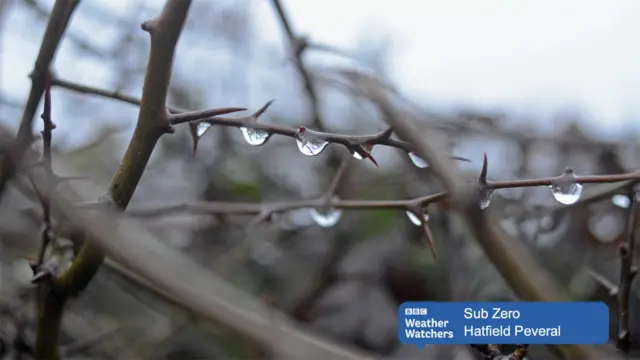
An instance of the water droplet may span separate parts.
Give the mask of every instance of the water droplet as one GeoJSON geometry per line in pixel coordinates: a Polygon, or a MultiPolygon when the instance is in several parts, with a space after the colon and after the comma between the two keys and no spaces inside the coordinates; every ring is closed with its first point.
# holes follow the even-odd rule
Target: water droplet
{"type": "Polygon", "coordinates": [[[312,137],[304,136],[300,139],[296,139],[297,145],[301,153],[308,156],[314,156],[320,154],[324,149],[328,143],[324,140],[312,137]]]}
{"type": "Polygon", "coordinates": [[[575,203],[579,200],[582,193],[583,187],[582,185],[574,182],[576,177],[575,174],[571,168],[567,168],[564,173],[561,179],[557,181],[557,183],[550,186],[551,191],[555,199],[562,204],[567,205],[571,205],[575,203]]]}
{"type": "Polygon", "coordinates": [[[485,189],[481,191],[481,194],[479,202],[479,203],[481,210],[488,208],[490,204],[493,191],[492,189],[485,189]]]}
{"type": "Polygon", "coordinates": [[[617,194],[619,195],[614,195],[611,200],[614,205],[620,208],[626,209],[630,207],[631,202],[628,196],[617,194]]]}
{"type": "MultiPolygon", "coordinates": [[[[366,144],[368,145],[361,145],[361,150],[363,150],[370,154],[372,152],[374,145],[366,144]]],[[[363,160],[364,158],[358,151],[352,150],[351,149],[351,153],[353,157],[359,160],[363,160]]]]}
{"type": "Polygon", "coordinates": [[[415,165],[420,168],[424,168],[428,167],[428,163],[425,160],[411,152],[408,153],[409,157],[414,164],[415,165]]]}
{"type": "MultiPolygon", "coordinates": [[[[340,220],[342,213],[342,209],[328,208],[321,208],[317,209],[312,207],[309,211],[312,218],[319,226],[327,228],[335,225],[340,220]]],[[[335,196],[332,201],[338,201],[339,199],[335,196]]]]}
{"type": "Polygon", "coordinates": [[[423,220],[421,222],[421,219],[413,212],[407,209],[406,214],[407,216],[412,223],[417,226],[422,226],[423,222],[426,223],[429,219],[429,215],[425,213],[422,216],[423,220]]]}
{"type": "Polygon", "coordinates": [[[198,123],[196,129],[196,135],[199,137],[203,136],[204,133],[212,126],[210,123],[206,122],[203,121],[203,122],[198,123]]]}
{"type": "Polygon", "coordinates": [[[257,146],[262,145],[266,142],[269,137],[269,133],[266,131],[250,128],[240,127],[240,129],[244,138],[247,143],[253,146],[257,146]]]}

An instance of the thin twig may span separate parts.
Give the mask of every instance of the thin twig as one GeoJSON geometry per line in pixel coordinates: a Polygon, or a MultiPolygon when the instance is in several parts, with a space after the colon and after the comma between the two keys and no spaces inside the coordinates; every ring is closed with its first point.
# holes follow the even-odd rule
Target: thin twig
{"type": "Polygon", "coordinates": [[[619,289],[617,300],[618,304],[618,323],[617,346],[621,351],[628,352],[631,345],[629,327],[629,306],[631,291],[631,285],[638,271],[637,267],[634,263],[635,231],[637,220],[638,195],[633,193],[629,195],[631,202],[627,224],[627,233],[625,238],[619,247],[619,254],[621,262],[619,289]]]}
{"type": "Polygon", "coordinates": [[[34,117],[39,103],[45,88],[45,80],[50,68],[62,38],[65,32],[71,17],[80,0],[56,0],[51,13],[34,67],[30,77],[32,82],[26,105],[21,119],[16,141],[12,152],[11,159],[4,160],[0,169],[0,196],[2,196],[7,183],[12,176],[22,160],[23,155],[31,143],[33,136],[32,132],[34,117]]]}

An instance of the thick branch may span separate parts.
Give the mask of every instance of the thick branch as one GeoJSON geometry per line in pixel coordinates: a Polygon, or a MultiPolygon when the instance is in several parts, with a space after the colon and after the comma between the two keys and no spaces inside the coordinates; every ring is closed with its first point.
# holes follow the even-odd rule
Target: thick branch
{"type": "MultiPolygon", "coordinates": [[[[116,172],[109,187],[106,197],[122,210],[126,208],[145,169],[157,141],[169,129],[168,116],[165,104],[170,79],[175,48],[190,6],[191,0],[168,0],[161,15],[156,19],[142,26],[151,33],[151,48],[137,125],[130,143],[119,168],[116,172]]],[[[36,359],[48,359],[59,358],[59,345],[57,341],[47,341],[49,333],[59,333],[61,318],[67,296],[85,288],[96,272],[104,259],[104,254],[89,240],[83,247],[70,269],[62,275],[58,284],[64,291],[50,291],[46,303],[53,303],[40,316],[39,320],[43,325],[38,333],[36,352],[36,359]]]]}

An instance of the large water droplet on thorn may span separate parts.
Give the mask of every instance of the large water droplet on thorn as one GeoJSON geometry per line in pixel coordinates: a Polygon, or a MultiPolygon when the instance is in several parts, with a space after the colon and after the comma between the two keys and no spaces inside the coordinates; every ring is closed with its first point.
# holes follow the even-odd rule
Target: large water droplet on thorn
{"type": "Polygon", "coordinates": [[[250,128],[240,127],[240,129],[244,138],[247,143],[253,146],[257,146],[262,145],[266,142],[269,137],[269,133],[266,131],[250,128]]]}
{"type": "Polygon", "coordinates": [[[557,180],[555,184],[550,185],[551,192],[555,199],[562,204],[566,205],[570,205],[574,204],[579,200],[582,193],[583,187],[582,185],[575,182],[576,177],[574,172],[572,168],[568,167],[565,171],[563,175],[557,180]]]}
{"type": "Polygon", "coordinates": [[[196,129],[196,135],[199,137],[203,136],[204,133],[212,126],[210,123],[206,122],[203,121],[203,122],[198,123],[196,129]]]}
{"type": "Polygon", "coordinates": [[[429,218],[429,215],[425,213],[422,216],[422,220],[413,212],[407,209],[406,214],[407,216],[412,223],[417,226],[420,226],[424,223],[428,222],[429,218]]]}
{"type": "Polygon", "coordinates": [[[308,156],[314,156],[320,154],[324,149],[327,145],[329,143],[325,141],[312,135],[308,134],[309,130],[304,127],[301,127],[298,132],[296,139],[297,145],[301,153],[308,156]]]}
{"type": "MultiPolygon", "coordinates": [[[[323,207],[325,208],[313,208],[309,209],[310,214],[312,218],[319,226],[327,228],[335,225],[340,219],[342,214],[342,210],[333,208],[323,207]]],[[[339,199],[335,196],[332,201],[338,201],[339,199]]]]}
{"type": "Polygon", "coordinates": [[[413,163],[415,165],[420,168],[424,168],[428,167],[428,163],[425,160],[411,152],[409,152],[408,155],[411,160],[413,163]]]}
{"type": "Polygon", "coordinates": [[[481,191],[481,193],[479,203],[481,210],[488,208],[490,204],[493,191],[492,189],[485,189],[481,191]]]}

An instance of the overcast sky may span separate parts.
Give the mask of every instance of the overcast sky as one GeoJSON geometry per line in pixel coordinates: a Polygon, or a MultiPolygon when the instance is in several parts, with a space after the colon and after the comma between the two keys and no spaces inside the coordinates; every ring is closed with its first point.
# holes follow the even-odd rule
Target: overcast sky
{"type": "MultiPolygon", "coordinates": [[[[580,107],[596,120],[594,124],[616,131],[635,114],[640,116],[640,44],[636,34],[640,33],[640,1],[632,0],[601,1],[567,0],[426,0],[420,1],[398,0],[323,0],[320,6],[301,0],[286,1],[297,29],[322,42],[347,46],[361,38],[363,31],[380,36],[387,34],[393,38],[391,73],[402,89],[414,96],[435,103],[464,103],[493,107],[505,106],[531,110],[573,106],[580,107]]],[[[254,0],[264,8],[262,19],[270,35],[277,38],[280,29],[269,14],[269,1],[254,0]]]]}
{"type": "MultiPolygon", "coordinates": [[[[404,93],[436,107],[460,104],[497,108],[502,107],[534,112],[545,112],[564,107],[578,107],[591,117],[594,126],[605,132],[618,133],[632,125],[632,118],[640,119],[640,65],[640,42],[636,39],[640,29],[640,0],[599,1],[539,0],[445,0],[325,0],[318,2],[303,0],[284,1],[297,30],[320,42],[351,49],[369,33],[375,39],[391,38],[389,73],[404,93]]],[[[27,47],[25,38],[12,36],[4,44],[1,63],[2,90],[12,92],[19,99],[25,99],[29,84],[24,72],[31,68],[37,49],[37,44],[27,47]]],[[[267,41],[280,44],[284,36],[268,0],[243,0],[254,10],[259,34],[267,41]]],[[[115,10],[129,4],[123,0],[93,0],[115,10]]],[[[148,4],[163,3],[158,0],[147,0],[148,4]]]]}

